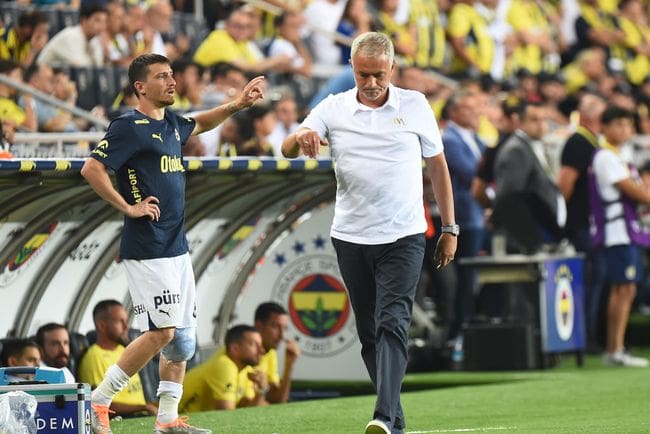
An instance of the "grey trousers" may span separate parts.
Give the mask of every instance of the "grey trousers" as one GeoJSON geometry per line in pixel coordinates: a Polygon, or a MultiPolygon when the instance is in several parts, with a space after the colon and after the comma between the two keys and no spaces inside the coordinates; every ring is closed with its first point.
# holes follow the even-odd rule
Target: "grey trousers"
{"type": "Polygon", "coordinates": [[[396,433],[402,432],[405,426],[404,414],[400,402],[400,392],[407,365],[408,334],[415,294],[422,266],[425,246],[425,234],[417,234],[402,238],[392,243],[376,245],[363,245],[332,239],[337,255],[339,267],[348,292],[356,320],[356,325],[362,348],[362,357],[377,394],[376,404],[373,418],[382,420],[396,433]]]}

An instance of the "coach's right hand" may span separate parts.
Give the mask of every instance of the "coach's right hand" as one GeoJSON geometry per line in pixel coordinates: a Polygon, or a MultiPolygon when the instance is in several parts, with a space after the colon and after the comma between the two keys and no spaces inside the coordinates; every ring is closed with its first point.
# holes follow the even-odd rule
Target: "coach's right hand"
{"type": "Polygon", "coordinates": [[[299,145],[302,152],[305,155],[312,158],[316,158],[319,154],[320,146],[329,144],[327,140],[320,138],[317,132],[306,128],[297,131],[295,138],[298,145],[299,145]]]}
{"type": "Polygon", "coordinates": [[[131,205],[127,208],[126,215],[131,218],[149,217],[152,221],[158,221],[160,217],[159,200],[154,196],[149,196],[140,202],[133,205],[131,205]]]}

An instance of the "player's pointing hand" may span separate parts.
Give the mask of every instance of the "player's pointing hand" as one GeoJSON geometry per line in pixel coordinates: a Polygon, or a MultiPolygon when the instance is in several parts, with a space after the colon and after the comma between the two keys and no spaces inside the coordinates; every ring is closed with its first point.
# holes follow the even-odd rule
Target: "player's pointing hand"
{"type": "Polygon", "coordinates": [[[238,106],[242,108],[249,107],[259,100],[264,98],[263,88],[265,77],[263,76],[258,76],[249,81],[243,89],[241,94],[239,100],[238,106]]]}

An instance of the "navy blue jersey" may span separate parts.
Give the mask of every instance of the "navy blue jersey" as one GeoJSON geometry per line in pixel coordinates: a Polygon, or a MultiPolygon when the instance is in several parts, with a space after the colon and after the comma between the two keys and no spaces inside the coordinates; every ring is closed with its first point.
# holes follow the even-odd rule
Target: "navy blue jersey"
{"type": "Polygon", "coordinates": [[[166,109],[164,120],[156,120],[148,117],[136,110],[132,110],[117,118],[111,122],[103,139],[92,152],[91,156],[114,171],[117,179],[117,188],[119,192],[129,204],[135,204],[152,195],[159,199],[160,219],[156,222],[147,217],[134,219],[125,216],[124,226],[120,249],[120,256],[125,259],[147,259],[178,256],[189,251],[184,229],[185,189],[185,172],[182,162],[181,146],[185,144],[195,125],[194,119],[180,116],[166,109]]]}

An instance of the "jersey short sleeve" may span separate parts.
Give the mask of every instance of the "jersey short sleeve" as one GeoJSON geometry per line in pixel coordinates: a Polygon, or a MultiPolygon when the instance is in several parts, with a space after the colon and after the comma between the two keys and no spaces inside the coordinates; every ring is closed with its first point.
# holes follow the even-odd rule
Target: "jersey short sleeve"
{"type": "Polygon", "coordinates": [[[114,171],[118,170],[121,167],[138,151],[138,142],[129,121],[124,118],[117,118],[111,122],[103,139],[97,145],[91,153],[91,157],[99,161],[114,171]]]}

